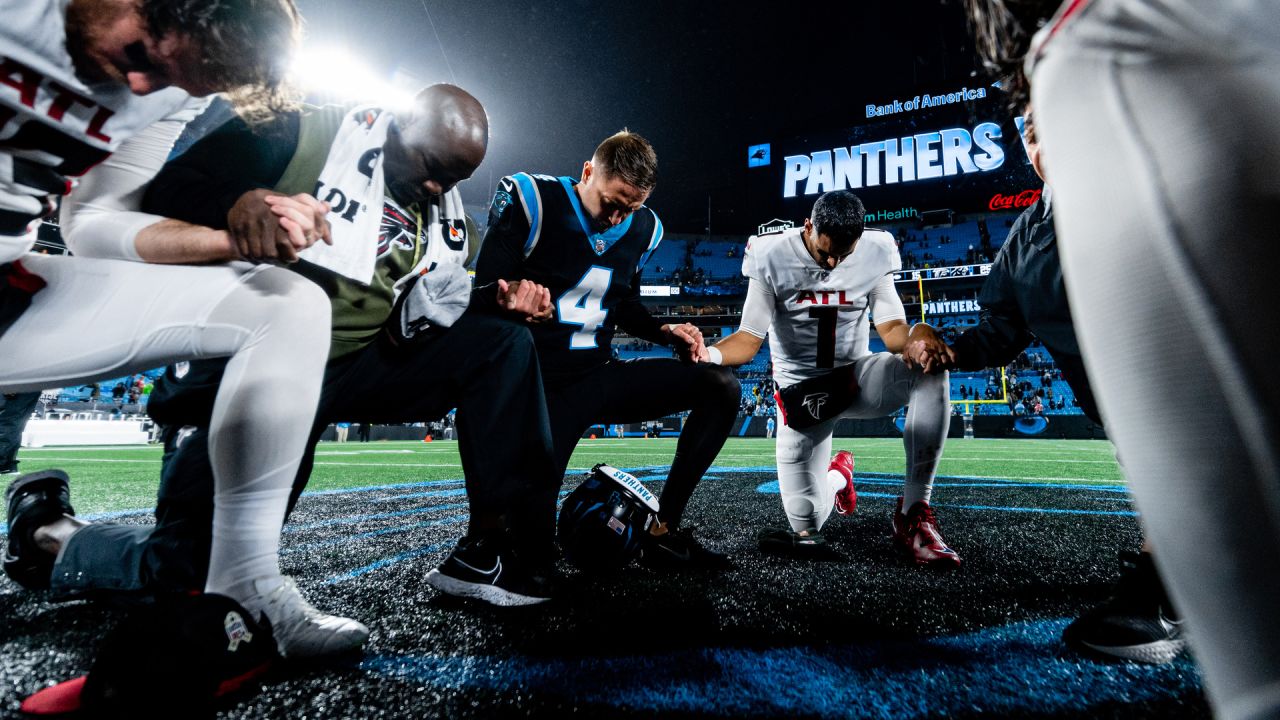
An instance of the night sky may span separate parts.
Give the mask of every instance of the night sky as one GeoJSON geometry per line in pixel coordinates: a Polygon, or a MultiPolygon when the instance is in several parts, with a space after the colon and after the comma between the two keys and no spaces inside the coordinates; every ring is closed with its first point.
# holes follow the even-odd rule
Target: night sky
{"type": "Polygon", "coordinates": [[[709,197],[714,233],[750,233],[761,218],[746,205],[746,146],[808,131],[828,130],[863,121],[865,104],[885,102],[896,96],[982,82],[971,75],[974,66],[959,4],[908,0],[851,0],[829,3],[773,2],[763,6],[698,0],[511,2],[504,0],[381,0],[357,3],[298,0],[307,24],[307,45],[342,45],[379,73],[409,75],[418,85],[453,81],[478,96],[490,113],[492,140],[488,158],[462,190],[468,206],[485,205],[497,179],[516,170],[576,176],[598,141],[625,126],[650,138],[660,157],[659,187],[649,202],[662,216],[669,232],[705,233],[709,197]]]}

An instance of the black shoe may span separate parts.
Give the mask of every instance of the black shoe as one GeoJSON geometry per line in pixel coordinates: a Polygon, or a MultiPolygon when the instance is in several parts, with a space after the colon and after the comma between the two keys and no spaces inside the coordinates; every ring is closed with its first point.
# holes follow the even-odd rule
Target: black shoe
{"type": "Polygon", "coordinates": [[[26,588],[35,590],[48,589],[56,557],[38,547],[33,538],[35,530],[68,515],[75,515],[69,501],[69,478],[62,470],[47,470],[21,476],[10,484],[5,493],[8,523],[8,541],[3,563],[5,573],[14,581],[26,588]]]}
{"type": "Polygon", "coordinates": [[[758,536],[759,548],[763,553],[813,561],[844,561],[843,557],[830,546],[822,535],[818,533],[802,536],[788,529],[767,529],[760,532],[758,536]]]}
{"type": "Polygon", "coordinates": [[[443,563],[428,573],[426,581],[434,588],[448,595],[478,599],[497,606],[523,606],[546,602],[552,598],[554,568],[525,561],[512,549],[510,541],[504,533],[464,536],[443,563]]]}
{"type": "Polygon", "coordinates": [[[665,534],[656,536],[646,533],[642,541],[640,562],[647,567],[654,569],[693,569],[722,570],[732,567],[732,563],[727,555],[708,549],[700,544],[693,536],[693,527],[671,529],[665,534]]]}
{"type": "Polygon", "coordinates": [[[1064,629],[1063,640],[1070,647],[1083,653],[1096,653],[1128,660],[1157,664],[1171,662],[1186,646],[1182,623],[1173,609],[1153,564],[1150,554],[1125,553],[1120,555],[1122,569],[1121,576],[1110,598],[1101,605],[1086,612],[1064,629]]]}

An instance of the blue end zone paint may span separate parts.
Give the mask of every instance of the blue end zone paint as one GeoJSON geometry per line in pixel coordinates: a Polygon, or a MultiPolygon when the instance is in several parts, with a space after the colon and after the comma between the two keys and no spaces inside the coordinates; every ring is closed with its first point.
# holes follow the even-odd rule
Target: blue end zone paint
{"type": "Polygon", "coordinates": [[[1138,513],[1134,511],[1109,511],[1073,509],[1040,508],[1018,507],[947,504],[936,503],[934,507],[993,511],[1010,512],[1026,512],[1060,514],[1074,514],[1131,517],[1137,517],[1138,513]]]}
{"type": "MultiPolygon", "coordinates": [[[[1122,485],[1092,485],[1041,483],[1009,479],[966,476],[939,476],[935,487],[961,486],[976,487],[1018,487],[1089,490],[1099,492],[1128,494],[1128,490],[1122,485]],[[970,486],[948,482],[955,481],[977,483],[970,486]]],[[[305,492],[302,497],[356,494],[369,492],[401,490],[418,487],[431,487],[462,484],[465,479],[447,479],[305,492]]],[[[136,509],[86,515],[82,518],[92,522],[153,514],[151,509],[136,509]]],[[[721,474],[743,472],[776,472],[776,466],[716,466],[708,468],[708,473],[721,474]]],[[[872,479],[882,478],[892,480],[893,484],[902,482],[902,476],[889,473],[860,472],[855,475],[864,484],[875,484],[872,479]]],[[[670,470],[670,465],[618,468],[633,474],[660,471],[664,474],[670,470]]],[[[410,497],[433,497],[429,492],[419,496],[402,495],[390,498],[377,498],[370,502],[387,502],[410,497]]],[[[568,468],[567,473],[589,472],[590,468],[568,468]]],[[[5,537],[7,529],[0,525],[0,537],[5,537]]],[[[648,477],[644,480],[657,480],[657,477],[648,477]]],[[[286,526],[286,532],[295,526],[286,526]]],[[[704,480],[715,477],[704,476],[704,480]]],[[[369,519],[376,516],[363,516],[369,519]]]]}
{"type": "MultiPolygon", "coordinates": [[[[666,473],[655,475],[635,475],[637,479],[643,482],[664,482],[668,479],[666,473]]],[[[703,475],[701,479],[703,481],[712,481],[721,480],[724,478],[718,475],[703,475]]]]}
{"type": "MultiPolygon", "coordinates": [[[[325,580],[325,584],[335,584],[427,554],[446,548],[451,548],[453,544],[438,544],[409,551],[382,559],[348,572],[333,576],[325,580]]],[[[328,540],[311,543],[295,548],[294,551],[342,543],[410,530],[419,527],[460,523],[469,519],[469,515],[459,515],[424,522],[409,526],[401,526],[328,540]]],[[[434,511],[458,509],[467,507],[467,503],[459,503],[421,508],[395,513],[385,513],[333,520],[292,528],[302,529],[355,523],[365,521],[391,518],[434,511]]],[[[562,490],[558,495],[562,500],[570,491],[562,490]]]]}
{"type": "Polygon", "coordinates": [[[457,488],[455,489],[430,491],[426,492],[409,494],[396,495],[369,500],[369,502],[375,503],[396,502],[405,500],[427,498],[450,497],[465,496],[466,492],[465,488],[457,488]]]}
{"type": "MultiPolygon", "coordinates": [[[[961,476],[939,475],[936,480],[947,481],[975,482],[995,486],[1017,486],[1064,489],[1082,489],[1108,492],[1129,493],[1124,485],[1061,484],[1033,482],[1011,478],[1000,478],[969,476],[961,476]]],[[[854,477],[859,478],[888,479],[900,483],[904,477],[900,474],[869,472],[857,472],[854,477]]],[[[776,468],[769,468],[770,472],[776,468]]]]}
{"type": "Polygon", "coordinates": [[[468,507],[466,503],[453,503],[455,504],[438,505],[414,508],[401,511],[351,516],[343,518],[328,519],[323,521],[303,524],[289,524],[284,528],[285,533],[335,526],[355,524],[363,522],[398,518],[446,510],[451,510],[468,507]]]}
{"type": "Polygon", "coordinates": [[[411,482],[350,488],[314,491],[305,491],[302,496],[321,496],[395,490],[417,487],[427,487],[462,484],[466,480],[460,478],[451,479],[411,482]]]}
{"type": "MultiPolygon", "coordinates": [[[[982,487],[1021,488],[1036,488],[1082,490],[1114,493],[1128,495],[1127,489],[1119,486],[1104,486],[1073,484],[1049,483],[1002,480],[988,480],[980,482],[935,482],[934,487],[982,487]]],[[[859,485],[901,485],[903,481],[901,476],[886,475],[892,479],[886,480],[872,479],[859,473],[854,475],[859,485]]]]}
{"type": "Polygon", "coordinates": [[[1014,624],[961,635],[862,645],[826,645],[758,649],[715,647],[664,654],[565,658],[520,656],[374,655],[364,660],[359,667],[374,674],[438,688],[520,692],[561,698],[580,707],[614,708],[653,713],[672,712],[734,717],[756,716],[847,718],[906,718],[932,716],[945,708],[964,708],[967,714],[1001,717],[1087,711],[1090,706],[1149,701],[1200,693],[1200,675],[1186,657],[1166,665],[1098,663],[1067,652],[1059,640],[1067,618],[1014,624]]]}
{"type": "Polygon", "coordinates": [[[462,523],[468,520],[469,515],[457,515],[413,524],[382,529],[374,531],[345,536],[291,546],[280,550],[280,556],[338,545],[342,545],[352,542],[411,531],[423,528],[437,526],[462,523]]]}
{"type": "MultiPolygon", "coordinates": [[[[976,510],[1010,512],[1026,512],[1060,514],[1098,515],[1107,516],[1136,517],[1138,513],[1131,511],[1111,511],[1076,509],[1028,507],[996,506],[968,505],[940,503],[933,503],[933,507],[976,510]]],[[[756,489],[760,494],[780,494],[779,482],[775,480],[758,485],[756,489]]],[[[857,495],[861,498],[898,498],[897,494],[876,493],[859,491],[857,495]]],[[[1050,484],[1043,487],[1055,487],[1050,484]]]]}
{"type": "MultiPolygon", "coordinates": [[[[951,486],[948,481],[966,481],[980,484],[974,486],[1045,488],[1090,490],[1100,492],[1128,494],[1128,489],[1121,485],[1092,485],[1044,483],[1021,481],[1014,479],[991,478],[968,476],[939,476],[935,487],[951,486]]],[[[418,487],[432,487],[462,484],[464,479],[445,479],[340,489],[304,492],[303,497],[355,494],[382,491],[392,491],[418,487]]],[[[137,509],[84,515],[83,519],[93,522],[153,514],[152,509],[137,509]]],[[[708,468],[708,473],[721,474],[743,472],[776,472],[776,466],[716,466],[708,468]]],[[[872,484],[870,478],[886,478],[900,484],[903,476],[890,473],[859,473],[855,476],[867,484],[872,484]]],[[[660,471],[664,475],[670,470],[670,465],[618,468],[633,474],[660,471]]],[[[566,472],[570,474],[588,472],[591,468],[569,468],[566,472]]],[[[370,502],[388,502],[409,496],[398,496],[393,498],[378,498],[370,502]]],[[[0,537],[6,537],[7,529],[0,525],[0,537]]],[[[286,532],[296,526],[286,525],[286,532]]],[[[644,480],[657,480],[657,477],[648,477],[644,480]]],[[[376,516],[363,516],[369,519],[376,516]]]]}
{"type": "Polygon", "coordinates": [[[329,585],[338,584],[361,576],[365,574],[427,554],[433,553],[452,548],[453,542],[437,544],[404,552],[326,579],[324,583],[329,585]]]}

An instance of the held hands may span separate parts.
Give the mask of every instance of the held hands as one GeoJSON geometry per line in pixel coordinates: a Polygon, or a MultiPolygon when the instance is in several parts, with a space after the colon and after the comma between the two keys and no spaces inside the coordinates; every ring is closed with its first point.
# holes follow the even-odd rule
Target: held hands
{"type": "Polygon", "coordinates": [[[933,328],[923,323],[919,323],[912,327],[902,354],[908,367],[921,369],[927,373],[933,374],[946,371],[955,365],[955,353],[938,335],[933,328]]]}
{"type": "Polygon", "coordinates": [[[701,331],[695,325],[688,323],[677,325],[665,325],[661,328],[668,336],[669,342],[680,358],[686,362],[707,362],[709,358],[701,331]]]}
{"type": "Polygon", "coordinates": [[[549,290],[545,287],[527,280],[519,280],[508,282],[499,278],[498,285],[497,302],[502,309],[524,316],[525,322],[538,323],[544,322],[552,318],[553,314],[549,290]]]}
{"type": "Polygon", "coordinates": [[[289,196],[277,194],[270,190],[261,189],[248,192],[240,197],[228,213],[228,232],[241,257],[252,262],[276,262],[292,263],[298,260],[298,252],[312,246],[319,240],[332,245],[331,231],[326,217],[330,206],[305,193],[289,196]]]}

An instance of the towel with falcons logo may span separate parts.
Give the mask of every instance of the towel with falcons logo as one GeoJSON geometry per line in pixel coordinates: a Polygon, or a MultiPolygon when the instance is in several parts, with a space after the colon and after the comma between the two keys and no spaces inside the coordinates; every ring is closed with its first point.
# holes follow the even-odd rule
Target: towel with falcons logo
{"type": "Polygon", "coordinates": [[[411,275],[419,273],[432,263],[461,262],[466,258],[466,211],[456,188],[405,209],[387,196],[383,165],[383,144],[387,139],[387,131],[394,119],[388,111],[366,105],[348,111],[334,139],[315,185],[315,196],[332,206],[328,218],[333,234],[333,246],[317,243],[299,253],[302,259],[364,284],[371,284],[378,261],[394,244],[412,248],[415,238],[424,235],[424,254],[411,275]]]}
{"type": "Polygon", "coordinates": [[[318,243],[298,253],[301,258],[366,285],[373,280],[377,256],[377,244],[369,241],[379,236],[383,206],[385,183],[382,150],[393,117],[390,113],[374,107],[362,106],[350,111],[333,141],[316,184],[316,197],[326,198],[340,192],[342,203],[329,202],[332,208],[327,217],[331,228],[333,244],[318,243]]]}

